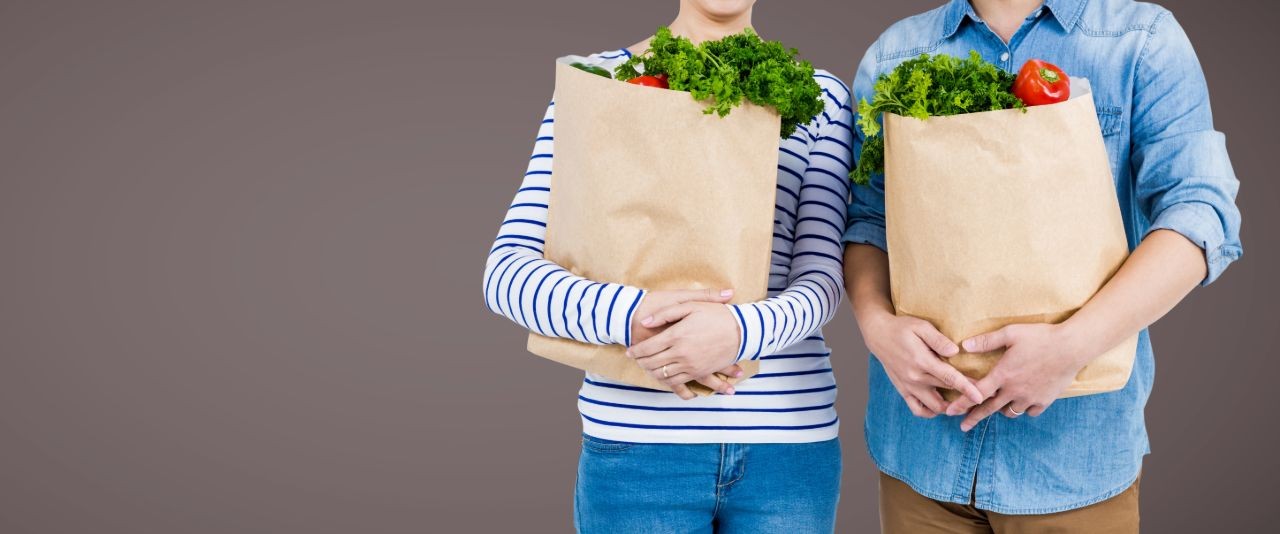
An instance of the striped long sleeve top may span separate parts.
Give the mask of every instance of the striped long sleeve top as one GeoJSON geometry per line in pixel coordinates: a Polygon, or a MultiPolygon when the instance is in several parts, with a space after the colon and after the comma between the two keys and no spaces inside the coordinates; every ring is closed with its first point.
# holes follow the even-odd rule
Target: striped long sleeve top
{"type": "MultiPolygon", "coordinates": [[[[684,402],[672,393],[622,384],[588,373],[579,392],[578,405],[586,434],[609,440],[656,443],[785,443],[822,441],[836,437],[839,423],[834,408],[836,386],[821,327],[836,314],[843,292],[841,237],[845,227],[849,186],[847,175],[852,157],[852,113],[849,89],[838,79],[821,69],[814,75],[822,88],[825,111],[780,142],[772,259],[766,300],[729,306],[739,325],[739,359],[760,360],[760,373],[738,385],[734,396],[713,395],[684,402]]],[[[543,257],[549,194],[553,183],[554,106],[551,102],[541,123],[528,168],[490,251],[484,275],[484,296],[489,309],[536,333],[596,344],[628,344],[632,317],[645,289],[579,277],[543,257]]],[[[625,49],[569,59],[612,69],[630,56],[625,49]]]]}

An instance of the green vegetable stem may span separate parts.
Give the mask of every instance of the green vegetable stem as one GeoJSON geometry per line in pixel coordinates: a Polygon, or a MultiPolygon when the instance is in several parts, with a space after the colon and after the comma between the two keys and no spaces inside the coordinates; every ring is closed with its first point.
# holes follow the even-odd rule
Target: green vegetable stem
{"type": "Polygon", "coordinates": [[[589,65],[579,62],[575,62],[571,64],[571,66],[580,70],[607,78],[612,78],[612,77],[608,70],[597,66],[589,65]]]}
{"type": "Polygon", "coordinates": [[[823,111],[821,88],[814,79],[814,69],[810,63],[796,58],[797,50],[785,48],[777,41],[763,41],[752,29],[714,41],[709,41],[696,45],[686,38],[674,36],[667,27],[660,27],[645,52],[637,55],[615,69],[615,79],[626,81],[647,74],[666,74],[670,90],[689,91],[696,100],[709,102],[703,113],[715,113],[722,117],[745,100],[775,109],[781,117],[781,138],[789,137],[800,124],[806,123],[823,111]]]}
{"type": "Polygon", "coordinates": [[[864,99],[859,102],[857,126],[865,136],[857,166],[851,171],[850,178],[856,184],[867,185],[873,175],[884,171],[884,145],[880,122],[883,112],[923,119],[933,116],[944,116],[1007,109],[1025,109],[1024,103],[1011,92],[1015,76],[982,59],[976,51],[972,51],[966,60],[942,54],[932,56],[925,54],[902,63],[889,73],[882,75],[875,81],[871,103],[864,99]]]}

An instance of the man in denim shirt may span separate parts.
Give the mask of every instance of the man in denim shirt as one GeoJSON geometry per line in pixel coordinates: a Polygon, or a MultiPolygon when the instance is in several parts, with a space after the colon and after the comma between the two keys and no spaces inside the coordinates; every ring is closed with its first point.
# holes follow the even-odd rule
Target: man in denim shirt
{"type": "Polygon", "coordinates": [[[896,316],[890,300],[885,231],[883,176],[874,176],[869,187],[855,187],[846,235],[846,283],[858,321],[871,352],[870,392],[865,431],[870,452],[881,471],[882,524],[886,532],[1013,532],[1046,530],[1074,532],[1137,532],[1137,484],[1143,456],[1150,451],[1142,413],[1153,382],[1154,358],[1146,327],[1170,310],[1196,286],[1211,283],[1241,254],[1239,212],[1234,202],[1238,187],[1221,132],[1214,131],[1205,79],[1187,36],[1170,12],[1156,5],[1120,0],[954,0],[943,7],[898,22],[881,35],[862,60],[854,84],[855,99],[871,99],[874,80],[907,59],[926,53],[965,57],[971,50],[1011,73],[1030,58],[1044,59],[1090,80],[1132,254],[1114,278],[1080,311],[1061,325],[1016,325],[962,342],[966,350],[977,352],[1009,348],[988,378],[971,382],[942,361],[960,350],[926,321],[896,316]],[[1141,330],[1133,376],[1121,391],[1054,401],[1086,363],[1141,330]],[[935,392],[943,384],[985,401],[978,405],[964,397],[948,405],[935,392]]]}

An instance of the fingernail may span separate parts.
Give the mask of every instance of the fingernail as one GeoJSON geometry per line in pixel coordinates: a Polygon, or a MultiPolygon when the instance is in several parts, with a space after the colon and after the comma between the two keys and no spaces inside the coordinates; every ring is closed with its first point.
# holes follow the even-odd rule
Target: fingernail
{"type": "Polygon", "coordinates": [[[974,347],[974,342],[971,339],[963,341],[962,346],[963,346],[965,350],[972,351],[974,347]]]}
{"type": "Polygon", "coordinates": [[[628,351],[625,351],[625,355],[629,357],[632,357],[632,353],[630,350],[626,350],[628,351]]]}
{"type": "Polygon", "coordinates": [[[733,387],[730,387],[726,389],[726,394],[729,395],[734,395],[736,391],[735,390],[733,387]]]}
{"type": "Polygon", "coordinates": [[[962,424],[960,428],[961,428],[962,432],[967,432],[973,427],[968,425],[962,424]]]}
{"type": "Polygon", "coordinates": [[[649,316],[642,319],[641,324],[646,326],[650,325],[653,321],[653,316],[649,316]]]}
{"type": "Polygon", "coordinates": [[[730,297],[734,294],[732,289],[725,289],[720,292],[720,296],[723,297],[730,297]]]}
{"type": "Polygon", "coordinates": [[[744,373],[744,371],[740,369],[739,369],[735,371],[733,376],[736,377],[741,377],[744,373]]]}

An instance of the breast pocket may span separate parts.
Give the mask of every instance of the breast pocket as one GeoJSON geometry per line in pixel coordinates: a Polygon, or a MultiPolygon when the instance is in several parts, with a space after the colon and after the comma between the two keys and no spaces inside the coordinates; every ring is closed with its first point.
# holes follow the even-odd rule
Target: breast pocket
{"type": "Polygon", "coordinates": [[[1122,133],[1124,129],[1124,114],[1122,108],[1115,106],[1097,106],[1097,115],[1106,150],[1113,174],[1118,182],[1122,177],[1122,163],[1127,157],[1127,138],[1122,133]]]}
{"type": "Polygon", "coordinates": [[[1102,135],[1105,137],[1113,136],[1121,132],[1123,128],[1123,112],[1120,107],[1112,106],[1097,106],[1097,113],[1102,135]]]}

